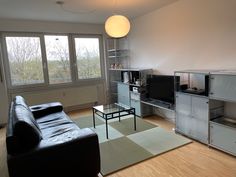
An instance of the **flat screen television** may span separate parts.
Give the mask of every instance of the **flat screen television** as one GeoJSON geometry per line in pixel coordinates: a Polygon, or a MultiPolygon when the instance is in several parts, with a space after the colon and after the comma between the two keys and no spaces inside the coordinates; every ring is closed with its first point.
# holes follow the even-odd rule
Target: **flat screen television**
{"type": "MultiPolygon", "coordinates": [[[[147,96],[149,99],[153,99],[167,103],[172,104],[174,104],[174,78],[175,76],[177,80],[178,79],[180,78],[178,76],[160,75],[149,75],[149,76],[147,79],[147,96]]],[[[176,83],[178,83],[177,81],[176,83]]]]}

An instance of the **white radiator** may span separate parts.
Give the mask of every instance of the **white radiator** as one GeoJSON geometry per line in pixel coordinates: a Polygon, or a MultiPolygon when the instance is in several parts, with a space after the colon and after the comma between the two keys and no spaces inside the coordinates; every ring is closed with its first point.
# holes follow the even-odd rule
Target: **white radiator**
{"type": "Polygon", "coordinates": [[[101,89],[102,85],[93,85],[91,86],[85,86],[69,88],[58,89],[50,90],[34,91],[30,92],[26,92],[14,94],[12,94],[12,98],[16,95],[20,95],[24,97],[28,104],[31,105],[40,104],[48,102],[53,102],[58,101],[62,103],[64,107],[78,106],[80,105],[92,103],[99,102],[99,97],[100,99],[102,94],[104,96],[103,89],[101,89]]]}

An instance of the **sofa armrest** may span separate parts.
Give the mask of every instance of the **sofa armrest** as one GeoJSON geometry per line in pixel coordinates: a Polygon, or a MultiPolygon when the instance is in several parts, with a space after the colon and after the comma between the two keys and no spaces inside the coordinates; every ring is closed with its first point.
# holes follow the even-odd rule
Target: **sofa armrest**
{"type": "Polygon", "coordinates": [[[60,112],[63,110],[63,107],[61,103],[59,102],[54,102],[50,103],[42,104],[38,105],[30,106],[30,109],[36,119],[40,117],[42,117],[53,113],[60,112]]]}
{"type": "MultiPolygon", "coordinates": [[[[65,176],[76,177],[82,176],[80,177],[92,177],[96,176],[100,171],[100,154],[98,138],[97,134],[90,129],[86,128],[77,131],[70,140],[62,142],[52,141],[49,142],[43,141],[40,144],[38,148],[33,151],[27,153],[13,158],[8,158],[8,166],[10,175],[16,177],[25,176],[23,177],[28,177],[32,176],[37,177],[44,176],[45,172],[51,177],[61,177],[65,176]]],[[[60,137],[58,140],[60,141],[60,137]]]]}

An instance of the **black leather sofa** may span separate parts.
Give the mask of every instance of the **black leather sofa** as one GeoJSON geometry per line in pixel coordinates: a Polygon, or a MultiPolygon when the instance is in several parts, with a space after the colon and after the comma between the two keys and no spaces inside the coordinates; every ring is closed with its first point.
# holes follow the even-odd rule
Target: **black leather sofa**
{"type": "Polygon", "coordinates": [[[20,96],[16,96],[12,102],[10,107],[6,138],[7,152],[7,157],[8,169],[10,177],[96,177],[100,171],[100,154],[97,134],[87,128],[81,129],[64,113],[62,105],[59,103],[53,103],[38,105],[30,107],[26,104],[24,99],[20,96]]]}

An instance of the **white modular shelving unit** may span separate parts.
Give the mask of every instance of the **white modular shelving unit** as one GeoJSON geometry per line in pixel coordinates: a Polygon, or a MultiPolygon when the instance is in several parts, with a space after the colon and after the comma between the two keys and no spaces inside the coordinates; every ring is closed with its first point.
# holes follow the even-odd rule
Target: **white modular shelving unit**
{"type": "Polygon", "coordinates": [[[108,102],[113,103],[117,102],[129,106],[134,107],[136,111],[136,115],[140,116],[140,117],[144,116],[147,111],[146,106],[141,103],[142,91],[145,86],[146,82],[146,77],[148,74],[152,74],[152,70],[148,69],[130,68],[130,56],[128,38],[121,38],[117,39],[113,38],[107,38],[107,64],[108,86],[109,84],[108,93],[109,97],[108,102]],[[138,91],[134,91],[133,87],[138,91]],[[125,75],[128,77],[124,78],[124,76],[125,75]]]}
{"type": "Polygon", "coordinates": [[[117,82],[120,82],[121,80],[121,73],[122,69],[127,68],[129,68],[130,61],[129,54],[129,50],[128,39],[126,38],[117,38],[119,39],[113,38],[107,38],[106,44],[107,54],[107,59],[106,63],[107,67],[107,74],[108,78],[107,79],[108,91],[107,96],[108,94],[108,101],[106,102],[112,103],[116,102],[118,98],[117,87],[117,82]]]}
{"type": "Polygon", "coordinates": [[[175,110],[176,114],[176,132],[180,133],[194,139],[206,144],[212,147],[222,150],[233,155],[236,155],[236,116],[231,116],[236,114],[236,71],[202,71],[198,70],[196,71],[176,71],[174,75],[178,75],[182,76],[182,81],[180,78],[180,85],[186,84],[188,88],[189,87],[200,87],[204,85],[202,80],[198,76],[200,75],[209,76],[204,78],[209,78],[208,82],[204,82],[206,85],[205,86],[206,92],[202,95],[187,92],[181,89],[181,86],[177,88],[175,93],[176,97],[176,106],[175,110]],[[228,108],[230,104],[231,109],[229,114],[228,108]],[[194,81],[195,78],[199,78],[198,79],[194,81]],[[193,76],[194,75],[198,75],[197,77],[193,76]]]}
{"type": "Polygon", "coordinates": [[[225,71],[212,72],[210,75],[210,85],[209,96],[211,100],[217,100],[220,104],[217,110],[211,110],[210,127],[210,140],[209,145],[229,153],[236,156],[236,116],[235,118],[236,112],[236,71],[229,71],[225,70],[225,71]],[[231,108],[230,113],[226,108],[230,106],[231,108]]]}
{"type": "Polygon", "coordinates": [[[205,91],[209,87],[204,84],[208,82],[204,79],[208,79],[209,71],[197,71],[190,70],[186,71],[176,71],[175,76],[180,76],[179,83],[175,83],[176,88],[175,89],[175,93],[176,105],[175,109],[176,125],[175,130],[177,132],[194,139],[206,144],[208,144],[209,140],[209,110],[210,106],[215,104],[211,104],[207,93],[203,91],[200,95],[197,91],[195,92],[199,94],[194,94],[194,89],[192,93],[187,91],[188,88],[191,92],[191,88],[195,88],[205,91]],[[185,85],[185,89],[181,89],[183,85],[185,85]]]}
{"type": "Polygon", "coordinates": [[[117,102],[135,108],[136,114],[138,116],[143,117],[148,114],[149,114],[149,107],[141,102],[141,99],[146,92],[145,88],[146,86],[146,79],[147,75],[152,73],[152,69],[138,69],[131,68],[127,69],[120,69],[121,79],[120,81],[116,81],[117,85],[117,93],[118,97],[117,102]],[[123,76],[122,76],[124,72],[127,72],[129,77],[129,82],[124,83],[123,76]],[[138,79],[138,83],[136,82],[138,79]]]}

